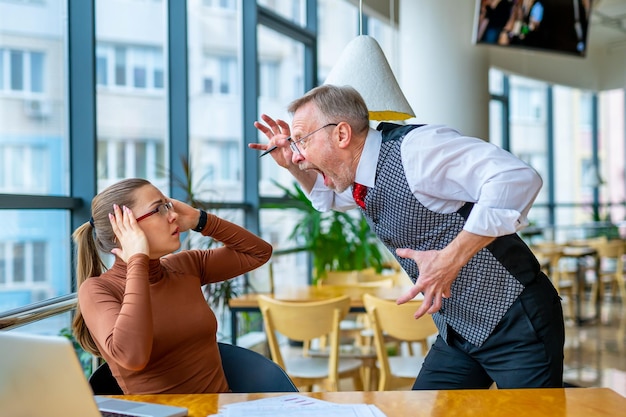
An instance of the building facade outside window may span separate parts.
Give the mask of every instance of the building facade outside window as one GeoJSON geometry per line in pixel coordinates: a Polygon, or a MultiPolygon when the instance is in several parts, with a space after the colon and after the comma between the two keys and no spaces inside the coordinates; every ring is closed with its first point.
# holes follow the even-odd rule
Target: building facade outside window
{"type": "Polygon", "coordinates": [[[130,89],[151,91],[152,90],[162,90],[164,86],[164,61],[162,49],[157,47],[144,47],[106,44],[99,44],[96,49],[96,78],[98,87],[124,87],[130,89]]]}
{"type": "Polygon", "coordinates": [[[45,53],[40,51],[0,48],[0,91],[11,92],[17,92],[26,94],[33,93],[44,93],[44,65],[45,53]]]}

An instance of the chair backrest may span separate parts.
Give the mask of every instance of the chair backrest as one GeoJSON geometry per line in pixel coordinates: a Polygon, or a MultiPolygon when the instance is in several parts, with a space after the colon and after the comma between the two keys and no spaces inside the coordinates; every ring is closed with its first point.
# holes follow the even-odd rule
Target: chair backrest
{"type": "MultiPolygon", "coordinates": [[[[618,284],[624,279],[624,265],[625,243],[623,239],[612,239],[593,245],[597,252],[599,264],[598,267],[598,272],[603,276],[615,277],[614,278],[618,284]]],[[[624,295],[624,291],[622,290],[622,295],[624,295]]]]}
{"type": "MultiPolygon", "coordinates": [[[[231,391],[235,393],[278,392],[298,392],[297,388],[281,367],[268,358],[254,351],[226,343],[218,342],[223,369],[231,391]]],[[[88,380],[95,395],[120,395],[124,393],[111,373],[108,363],[104,362],[95,371],[88,380]]]]}
{"type": "Polygon", "coordinates": [[[363,299],[364,305],[367,312],[376,319],[376,323],[382,332],[397,339],[413,342],[419,342],[428,338],[428,337],[438,333],[438,331],[430,315],[426,315],[419,319],[414,319],[414,314],[422,303],[420,300],[413,300],[403,304],[398,305],[395,301],[380,298],[370,294],[364,294],[363,299]]]}
{"type": "Polygon", "coordinates": [[[376,271],[368,270],[362,270],[357,275],[357,282],[374,282],[382,280],[392,280],[392,286],[404,286],[413,285],[407,273],[403,270],[395,271],[388,273],[376,273],[376,271]]]}
{"type": "Polygon", "coordinates": [[[218,342],[223,368],[230,388],[233,393],[273,392],[298,392],[298,390],[292,381],[282,368],[270,359],[254,351],[234,345],[220,342],[218,342]]]}
{"type": "Polygon", "coordinates": [[[546,241],[540,242],[534,244],[530,247],[540,264],[543,272],[551,279],[557,290],[560,290],[561,284],[561,271],[559,265],[560,261],[563,256],[563,244],[551,241],[546,241]]]}
{"type": "Polygon", "coordinates": [[[403,304],[398,305],[395,301],[383,299],[370,294],[363,294],[363,303],[370,318],[371,325],[374,330],[374,340],[377,332],[380,337],[380,342],[384,342],[382,338],[383,333],[396,339],[408,342],[419,342],[422,346],[422,354],[426,354],[427,347],[427,341],[429,337],[435,335],[439,332],[431,316],[427,314],[415,320],[414,314],[423,303],[418,300],[413,300],[403,304]]]}
{"type": "Polygon", "coordinates": [[[318,286],[335,286],[348,287],[365,288],[384,287],[386,288],[393,287],[396,281],[396,274],[388,275],[378,274],[374,268],[363,269],[365,270],[343,271],[328,271],[324,277],[319,279],[317,283],[318,286]]]}
{"type": "Polygon", "coordinates": [[[104,362],[92,373],[88,380],[89,383],[95,395],[122,395],[123,392],[113,375],[107,362],[104,362]]]}
{"type": "Polygon", "coordinates": [[[340,288],[345,289],[366,290],[370,289],[383,288],[392,288],[394,285],[394,280],[391,276],[387,278],[373,281],[367,281],[350,283],[342,284],[321,284],[320,287],[330,287],[338,289],[340,288]]]}
{"type": "Polygon", "coordinates": [[[592,292],[594,305],[597,296],[603,297],[604,293],[604,285],[610,283],[612,292],[619,290],[619,294],[623,305],[626,305],[626,285],[625,276],[626,272],[625,267],[625,246],[626,242],[622,239],[606,239],[606,241],[593,246],[597,251],[597,255],[599,264],[596,269],[600,276],[595,282],[599,284],[599,288],[592,287],[592,292]]]}
{"type": "Polygon", "coordinates": [[[307,302],[281,301],[259,294],[258,301],[263,318],[271,354],[274,361],[284,369],[287,369],[281,352],[276,333],[279,333],[295,341],[301,341],[307,343],[314,339],[322,337],[328,337],[330,341],[329,368],[329,373],[334,373],[336,380],[339,344],[339,323],[348,314],[350,306],[350,299],[348,295],[324,300],[307,302]]]}
{"type": "Polygon", "coordinates": [[[607,241],[592,245],[598,252],[598,256],[601,258],[615,258],[613,259],[621,258],[624,254],[624,241],[620,239],[615,239],[607,241]]]}

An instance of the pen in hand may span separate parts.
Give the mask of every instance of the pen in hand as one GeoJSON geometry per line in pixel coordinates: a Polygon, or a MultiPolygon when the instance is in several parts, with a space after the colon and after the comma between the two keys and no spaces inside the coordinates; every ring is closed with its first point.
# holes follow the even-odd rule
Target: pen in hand
{"type": "MultiPolygon", "coordinates": [[[[269,148],[259,155],[259,158],[268,154],[272,152],[278,148],[279,147],[275,145],[269,148]]],[[[287,141],[291,141],[291,137],[287,137],[286,139],[287,141]]]]}

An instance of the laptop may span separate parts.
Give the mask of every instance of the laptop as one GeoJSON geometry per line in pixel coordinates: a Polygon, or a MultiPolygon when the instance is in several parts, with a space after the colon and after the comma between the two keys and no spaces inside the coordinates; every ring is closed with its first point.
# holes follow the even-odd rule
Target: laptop
{"type": "Polygon", "coordinates": [[[110,415],[134,417],[183,417],[188,415],[187,408],[117,399],[101,396],[94,396],[71,342],[64,336],[45,336],[14,332],[0,331],[0,416],[29,417],[35,416],[60,417],[78,416],[85,417],[100,417],[110,415]]]}

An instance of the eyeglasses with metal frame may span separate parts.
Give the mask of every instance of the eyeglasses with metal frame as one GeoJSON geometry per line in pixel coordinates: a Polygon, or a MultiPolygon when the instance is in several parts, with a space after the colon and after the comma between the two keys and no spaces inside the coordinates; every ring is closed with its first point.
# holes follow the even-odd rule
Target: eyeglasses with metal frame
{"type": "Polygon", "coordinates": [[[332,126],[337,126],[339,123],[329,123],[303,136],[296,140],[291,140],[290,145],[292,152],[302,155],[302,153],[298,145],[304,150],[306,149],[306,145],[302,142],[306,139],[310,137],[319,131],[325,128],[332,126]]]}

